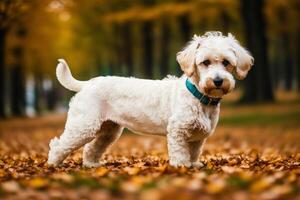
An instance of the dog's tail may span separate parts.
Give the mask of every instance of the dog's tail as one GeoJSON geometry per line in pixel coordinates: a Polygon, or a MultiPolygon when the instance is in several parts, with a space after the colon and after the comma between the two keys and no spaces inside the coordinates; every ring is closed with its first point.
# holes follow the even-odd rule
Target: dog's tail
{"type": "Polygon", "coordinates": [[[87,81],[79,81],[75,79],[72,75],[67,63],[66,62],[64,59],[58,59],[59,63],[57,66],[56,71],[56,75],[59,82],[66,88],[72,91],[78,92],[86,85],[87,81]]]}

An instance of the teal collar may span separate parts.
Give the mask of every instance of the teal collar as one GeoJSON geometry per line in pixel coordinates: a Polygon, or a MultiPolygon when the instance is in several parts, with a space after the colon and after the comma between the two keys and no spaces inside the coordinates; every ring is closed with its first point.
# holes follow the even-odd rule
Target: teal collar
{"type": "Polygon", "coordinates": [[[205,105],[218,105],[221,99],[222,98],[214,98],[206,96],[199,91],[193,83],[192,84],[188,78],[187,78],[185,83],[187,88],[193,95],[194,96],[198,99],[199,99],[200,102],[205,105]]]}

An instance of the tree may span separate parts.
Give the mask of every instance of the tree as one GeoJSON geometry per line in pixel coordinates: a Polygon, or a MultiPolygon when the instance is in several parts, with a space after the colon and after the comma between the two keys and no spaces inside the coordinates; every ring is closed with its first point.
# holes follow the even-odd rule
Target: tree
{"type": "MultiPolygon", "coordinates": [[[[25,79],[24,58],[24,46],[20,44],[13,48],[14,65],[10,68],[10,76],[11,82],[10,80],[11,85],[10,90],[11,102],[10,107],[11,105],[11,112],[13,115],[17,115],[17,116],[25,114],[25,108],[26,104],[25,95],[25,79]]],[[[26,37],[26,30],[24,27],[20,26],[16,34],[19,39],[19,40],[23,40],[24,37],[26,37]]]]}
{"type": "Polygon", "coordinates": [[[12,8],[12,3],[9,1],[1,1],[0,4],[0,118],[4,117],[6,116],[5,109],[6,104],[5,99],[5,90],[7,86],[6,83],[5,78],[6,70],[5,63],[6,65],[5,59],[5,55],[6,43],[7,33],[9,29],[9,16],[11,12],[12,8]]]}
{"type": "Polygon", "coordinates": [[[7,115],[5,107],[6,107],[6,103],[5,101],[6,97],[6,93],[5,92],[7,87],[6,77],[7,71],[5,57],[6,59],[6,46],[7,42],[6,42],[8,34],[9,31],[12,26],[17,20],[24,12],[25,9],[26,11],[26,6],[25,6],[28,2],[24,0],[19,1],[11,0],[4,0],[0,1],[0,118],[2,118],[6,116],[7,115]]]}
{"type": "Polygon", "coordinates": [[[132,76],[133,74],[133,53],[132,46],[133,44],[131,28],[131,24],[132,23],[128,22],[121,25],[122,39],[121,37],[122,43],[122,49],[121,47],[122,53],[122,61],[126,67],[127,75],[132,76]]]}
{"type": "Polygon", "coordinates": [[[6,32],[5,28],[0,28],[0,118],[4,117],[5,115],[5,58],[6,34],[7,30],[6,32]]]}
{"type": "Polygon", "coordinates": [[[152,78],[153,76],[153,43],[154,45],[153,38],[153,22],[148,20],[143,22],[142,23],[141,29],[143,40],[142,38],[144,47],[143,54],[143,60],[144,74],[146,78],[152,78]]]}
{"type": "Polygon", "coordinates": [[[245,25],[245,29],[246,41],[247,45],[252,53],[255,60],[255,63],[247,78],[245,82],[245,92],[242,98],[242,102],[253,102],[272,101],[274,97],[273,96],[272,88],[271,84],[267,53],[268,45],[266,37],[265,28],[265,19],[263,13],[264,4],[264,0],[242,0],[241,10],[245,25]]]}
{"type": "MultiPolygon", "coordinates": [[[[182,38],[183,44],[186,44],[189,40],[190,42],[191,37],[191,33],[192,27],[190,22],[188,13],[186,13],[184,14],[179,16],[178,19],[179,24],[179,28],[181,32],[181,36],[182,38]]],[[[181,67],[177,67],[177,72],[178,74],[182,74],[182,72],[180,68],[181,67]]]]}
{"type": "Polygon", "coordinates": [[[190,23],[189,16],[188,14],[184,14],[184,15],[179,16],[178,22],[179,20],[179,25],[182,35],[182,37],[184,41],[185,42],[189,41],[191,38],[191,30],[192,28],[190,23]]]}
{"type": "Polygon", "coordinates": [[[159,63],[160,67],[160,74],[163,78],[164,77],[168,74],[169,70],[169,65],[170,65],[169,61],[170,53],[170,36],[171,36],[170,32],[170,28],[166,18],[164,18],[161,23],[161,29],[160,27],[161,32],[160,41],[161,48],[160,49],[160,59],[159,63]]]}

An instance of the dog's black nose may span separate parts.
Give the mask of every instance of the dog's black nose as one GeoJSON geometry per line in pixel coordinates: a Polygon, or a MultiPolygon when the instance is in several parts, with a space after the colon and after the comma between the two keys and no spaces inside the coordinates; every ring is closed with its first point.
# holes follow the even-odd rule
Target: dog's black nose
{"type": "Polygon", "coordinates": [[[223,81],[223,79],[219,77],[215,77],[217,78],[213,79],[213,81],[216,87],[220,87],[222,85],[223,81]]]}

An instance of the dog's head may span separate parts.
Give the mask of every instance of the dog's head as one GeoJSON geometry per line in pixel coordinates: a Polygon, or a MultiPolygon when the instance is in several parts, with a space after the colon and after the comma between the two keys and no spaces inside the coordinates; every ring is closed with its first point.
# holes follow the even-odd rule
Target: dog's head
{"type": "Polygon", "coordinates": [[[205,35],[201,36],[194,35],[193,39],[188,44],[183,50],[177,53],[177,60],[185,74],[192,79],[196,86],[200,91],[208,96],[215,97],[220,97],[232,91],[235,86],[235,81],[234,77],[238,79],[244,79],[253,64],[254,60],[248,51],[244,49],[234,37],[233,35],[224,36],[219,32],[207,32],[205,35]]]}

